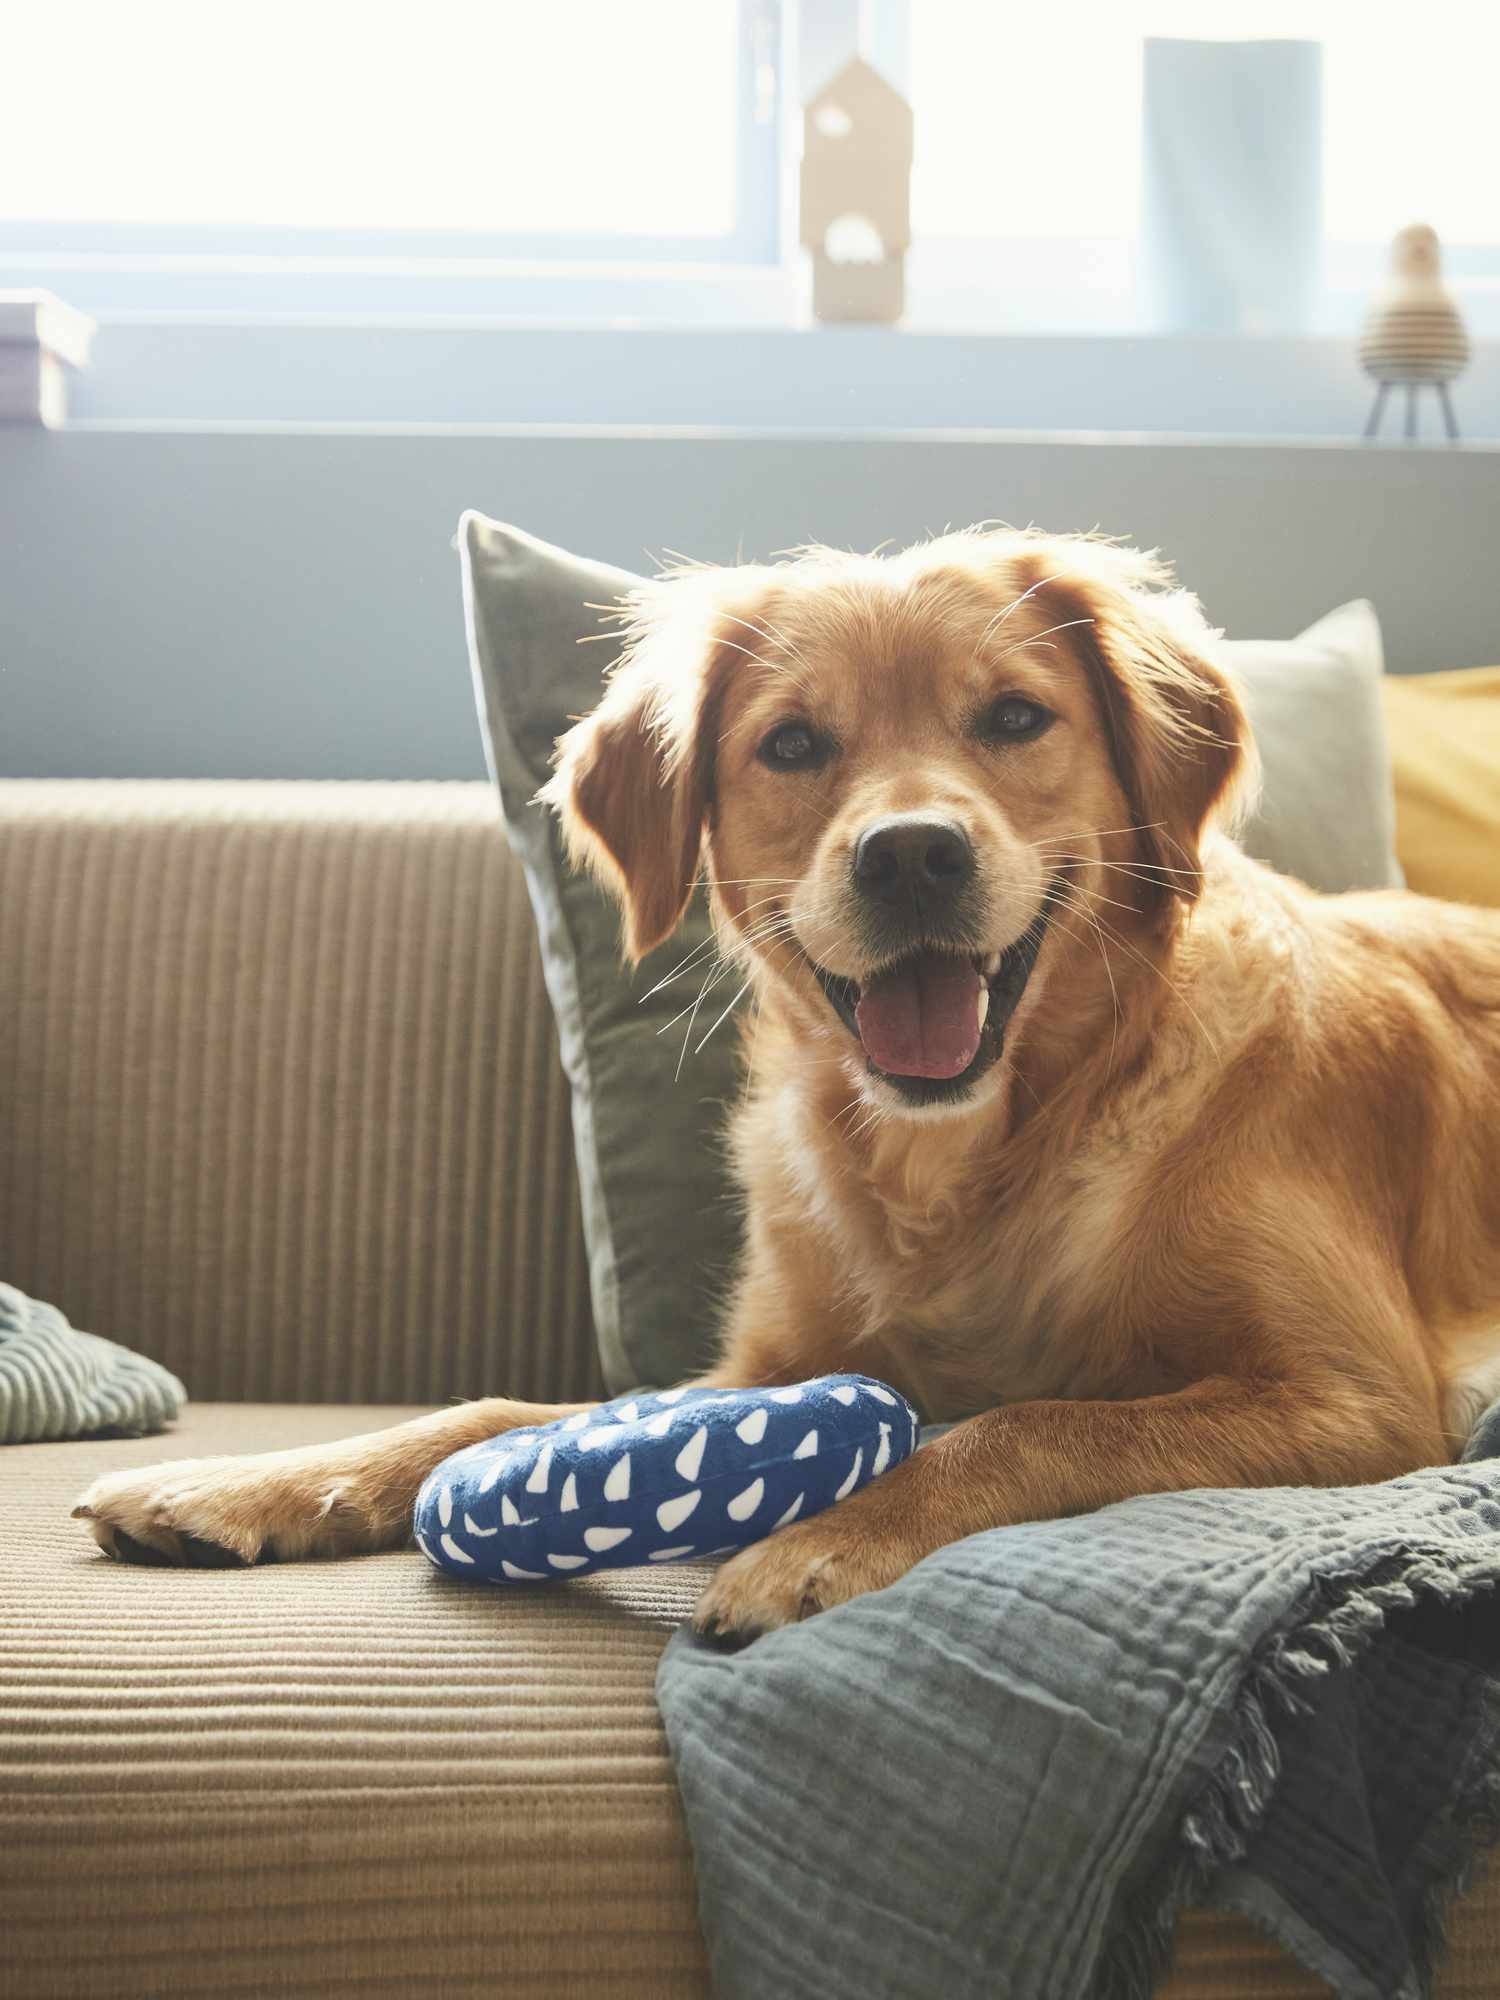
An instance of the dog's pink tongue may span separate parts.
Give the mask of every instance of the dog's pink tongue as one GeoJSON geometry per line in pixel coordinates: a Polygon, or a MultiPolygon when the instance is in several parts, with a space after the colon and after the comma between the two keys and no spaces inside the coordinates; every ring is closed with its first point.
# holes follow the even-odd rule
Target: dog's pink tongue
{"type": "Polygon", "coordinates": [[[974,1058],[979,1044],[978,1006],[981,976],[970,961],[947,954],[934,952],[922,954],[881,975],[864,988],[856,1008],[856,1020],[863,1046],[877,1068],[892,1075],[946,1078],[960,1074],[974,1058]]]}

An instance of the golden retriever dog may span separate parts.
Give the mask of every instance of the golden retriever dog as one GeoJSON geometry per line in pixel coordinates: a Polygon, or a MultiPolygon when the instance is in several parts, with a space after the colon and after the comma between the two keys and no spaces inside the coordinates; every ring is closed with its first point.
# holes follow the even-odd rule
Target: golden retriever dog
{"type": "MultiPolygon", "coordinates": [[[[631,959],[666,941],[706,875],[721,953],[741,970],[755,998],[731,1147],[746,1205],[746,1241],[711,1384],[772,1386],[843,1368],[886,1378],[955,1428],[838,1507],[778,1532],[718,1568],[696,1614],[701,1627],[747,1637],[888,1584],[936,1548],[977,1531],[1182,1487],[1368,1483],[1451,1458],[1500,1378],[1500,918],[1398,892],[1322,897],[1246,858],[1221,830],[1254,775],[1245,716],[1196,608],[1152,558],[1095,540],[976,530],[879,558],[814,549],[774,566],[689,571],[637,594],[624,655],[598,708],[563,737],[548,797],[574,854],[619,892],[631,959]]],[[[158,1467],[101,1478],[76,1509],[106,1551],[162,1562],[337,1554],[400,1545],[423,1477],[455,1448],[573,1411],[494,1398],[329,1447],[158,1467]]]]}

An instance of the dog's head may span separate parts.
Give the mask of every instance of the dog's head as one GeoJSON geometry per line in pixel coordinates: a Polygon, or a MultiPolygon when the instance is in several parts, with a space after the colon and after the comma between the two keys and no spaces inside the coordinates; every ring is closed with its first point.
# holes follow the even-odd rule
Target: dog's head
{"type": "Polygon", "coordinates": [[[570,849],[620,892],[627,953],[637,959],[672,933],[705,865],[722,936],[764,991],[777,993],[810,1034],[832,1040],[876,1102],[909,1110],[972,1103],[998,1061],[1011,1017],[1044,984],[1050,933],[1065,909],[1105,917],[1104,899],[1146,920],[1197,895],[1203,829],[1231,801],[1248,759],[1247,725],[1227,678],[1203,653],[1211,633],[1154,559],[1101,542],[1006,532],[951,535],[887,559],[813,550],[778,566],[689,571],[636,594],[625,652],[599,707],[564,736],[546,797],[560,812],[570,849]]]}

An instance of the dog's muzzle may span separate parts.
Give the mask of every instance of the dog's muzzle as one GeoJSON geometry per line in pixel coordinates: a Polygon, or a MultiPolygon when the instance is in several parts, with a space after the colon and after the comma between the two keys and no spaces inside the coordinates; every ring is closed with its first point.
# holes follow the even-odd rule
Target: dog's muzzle
{"type": "Polygon", "coordinates": [[[960,1099],[1001,1054],[1006,1027],[1020,1002],[1038,958],[1061,886],[1055,879],[1027,930],[1002,951],[981,956],[928,945],[895,958],[859,983],[813,967],[833,1010],[864,1050],[869,1068],[915,1104],[960,1099]]]}

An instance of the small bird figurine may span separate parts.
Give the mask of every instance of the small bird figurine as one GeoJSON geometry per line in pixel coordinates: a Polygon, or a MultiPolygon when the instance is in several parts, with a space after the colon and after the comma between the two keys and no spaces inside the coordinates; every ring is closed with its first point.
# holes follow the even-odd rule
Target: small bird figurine
{"type": "Polygon", "coordinates": [[[1397,384],[1406,387],[1406,437],[1415,437],[1417,429],[1416,397],[1419,386],[1432,385],[1439,399],[1448,437],[1455,440],[1459,434],[1447,385],[1466,368],[1471,348],[1460,311],[1442,283],[1440,241],[1431,226],[1417,224],[1399,230],[1391,246],[1391,282],[1372,307],[1360,341],[1359,358],[1366,373],[1379,385],[1364,436],[1376,436],[1389,389],[1397,384]]]}

